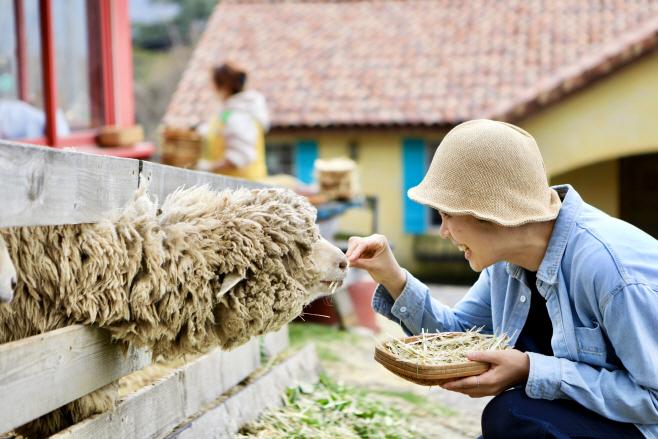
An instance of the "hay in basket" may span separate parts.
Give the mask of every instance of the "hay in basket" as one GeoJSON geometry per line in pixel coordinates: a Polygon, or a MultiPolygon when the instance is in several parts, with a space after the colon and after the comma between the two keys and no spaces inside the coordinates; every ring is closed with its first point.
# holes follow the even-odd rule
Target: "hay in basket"
{"type": "Polygon", "coordinates": [[[427,333],[400,339],[394,338],[386,342],[376,345],[375,354],[375,359],[391,372],[404,379],[420,385],[433,386],[464,377],[482,374],[489,369],[490,363],[467,360],[466,353],[470,351],[499,350],[510,348],[508,334],[494,335],[480,334],[480,329],[463,332],[427,333]]]}

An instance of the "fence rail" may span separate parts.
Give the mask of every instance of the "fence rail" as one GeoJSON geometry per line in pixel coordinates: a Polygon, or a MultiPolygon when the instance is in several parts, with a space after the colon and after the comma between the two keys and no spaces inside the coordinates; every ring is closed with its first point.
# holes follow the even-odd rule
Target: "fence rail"
{"type": "MultiPolygon", "coordinates": [[[[162,202],[174,189],[208,183],[214,189],[258,188],[264,186],[253,182],[171,167],[139,160],[100,156],[31,145],[0,141],[0,227],[72,224],[97,222],[132,199],[134,192],[147,182],[149,194],[162,202]]],[[[108,331],[91,326],[76,325],[0,345],[0,434],[11,430],[151,363],[151,355],[131,348],[125,358],[119,344],[111,342],[108,331]]],[[[72,438],[158,438],[196,413],[260,367],[262,350],[268,355],[275,355],[288,345],[287,327],[281,331],[264,337],[262,345],[257,338],[230,352],[215,350],[172,372],[157,382],[138,391],[121,401],[116,411],[95,416],[54,436],[72,438]]]]}

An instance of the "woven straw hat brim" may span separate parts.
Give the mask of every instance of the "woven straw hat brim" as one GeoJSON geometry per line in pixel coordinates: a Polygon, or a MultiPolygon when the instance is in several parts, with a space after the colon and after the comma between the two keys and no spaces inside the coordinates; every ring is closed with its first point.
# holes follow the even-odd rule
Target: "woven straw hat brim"
{"type": "Polygon", "coordinates": [[[534,222],[543,222],[553,220],[558,216],[561,205],[561,201],[558,194],[554,189],[550,188],[551,194],[551,200],[549,208],[546,214],[532,217],[528,217],[509,220],[505,220],[488,215],[485,213],[472,210],[454,210],[449,207],[438,202],[427,199],[417,194],[418,187],[414,187],[407,192],[410,199],[416,202],[438,210],[453,216],[459,216],[470,215],[481,220],[490,221],[505,227],[512,227],[534,222]]]}
{"type": "Polygon", "coordinates": [[[536,142],[532,136],[520,128],[507,123],[488,120],[474,120],[460,124],[449,132],[438,147],[428,171],[420,184],[408,191],[408,196],[415,201],[453,215],[469,215],[505,226],[516,226],[532,222],[548,221],[557,218],[561,204],[558,194],[549,187],[542,157],[536,142]]]}

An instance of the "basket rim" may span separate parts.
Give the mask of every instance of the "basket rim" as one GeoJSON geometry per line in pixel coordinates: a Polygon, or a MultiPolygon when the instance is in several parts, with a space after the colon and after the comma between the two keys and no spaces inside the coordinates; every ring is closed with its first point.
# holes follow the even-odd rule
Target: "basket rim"
{"type": "MultiPolygon", "coordinates": [[[[422,365],[403,358],[387,350],[385,346],[393,340],[389,340],[375,345],[375,359],[381,358],[387,364],[398,369],[417,375],[427,375],[428,378],[433,378],[441,376],[445,377],[452,374],[459,374],[454,376],[467,376],[461,374],[478,371],[482,373],[486,371],[490,368],[490,363],[470,360],[459,362],[435,365],[422,365]]],[[[417,340],[427,335],[423,334],[396,339],[405,342],[417,340]]],[[[445,332],[440,335],[458,335],[463,333],[455,332],[445,332]]]]}

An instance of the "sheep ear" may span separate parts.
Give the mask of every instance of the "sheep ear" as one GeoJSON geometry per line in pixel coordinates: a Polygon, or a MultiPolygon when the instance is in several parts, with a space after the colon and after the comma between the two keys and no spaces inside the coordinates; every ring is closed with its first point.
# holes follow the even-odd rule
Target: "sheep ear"
{"type": "Polygon", "coordinates": [[[245,278],[238,270],[234,270],[234,271],[225,275],[219,292],[217,294],[217,299],[221,298],[224,294],[232,288],[239,282],[245,278]]]}

